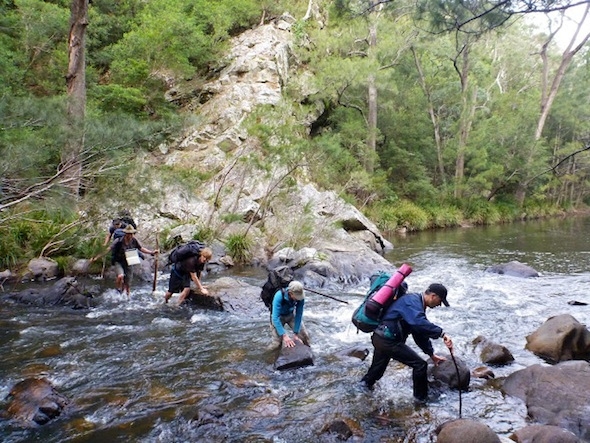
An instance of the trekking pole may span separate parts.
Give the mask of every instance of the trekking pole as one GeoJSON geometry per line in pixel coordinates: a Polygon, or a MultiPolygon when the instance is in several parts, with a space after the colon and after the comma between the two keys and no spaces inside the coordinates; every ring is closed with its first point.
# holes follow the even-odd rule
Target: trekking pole
{"type": "Polygon", "coordinates": [[[348,301],[345,301],[323,293],[305,287],[304,289],[307,291],[323,296],[340,302],[343,303],[348,304],[348,301]]]}
{"type": "Polygon", "coordinates": [[[456,370],[458,386],[459,390],[459,418],[462,418],[462,392],[460,376],[457,363],[454,356],[453,349],[450,349],[450,354],[456,370]]]}

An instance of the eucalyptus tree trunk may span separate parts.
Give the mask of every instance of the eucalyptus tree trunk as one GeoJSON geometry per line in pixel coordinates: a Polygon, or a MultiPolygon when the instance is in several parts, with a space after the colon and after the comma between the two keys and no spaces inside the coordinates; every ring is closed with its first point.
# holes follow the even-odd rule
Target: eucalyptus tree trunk
{"type": "Polygon", "coordinates": [[[78,197],[81,189],[82,169],[81,155],[84,144],[84,129],[86,98],[85,67],[85,41],[87,24],[88,0],[72,0],[68,44],[68,70],[66,76],[66,82],[68,98],[67,113],[68,138],[61,156],[61,166],[62,176],[71,195],[78,197]]]}
{"type": "MultiPolygon", "coordinates": [[[[377,107],[378,105],[376,79],[374,73],[370,73],[368,79],[368,116],[367,120],[368,128],[368,135],[366,143],[368,154],[365,158],[365,170],[369,173],[373,173],[374,169],[374,160],[376,156],[377,113],[377,107]]],[[[377,40],[377,26],[375,21],[371,21],[369,29],[369,57],[375,58],[374,52],[376,48],[377,40]]]]}
{"type": "Polygon", "coordinates": [[[437,158],[438,169],[440,176],[440,180],[444,185],[446,182],[442,143],[441,130],[438,116],[434,106],[431,89],[428,85],[418,56],[414,48],[411,48],[417,70],[419,75],[419,79],[422,90],[427,100],[428,107],[428,111],[433,128],[434,133],[437,158]]]}
{"type": "MultiPolygon", "coordinates": [[[[550,44],[554,39],[557,32],[561,29],[563,22],[555,31],[551,32],[542,46],[540,53],[543,65],[541,84],[541,93],[540,112],[534,136],[535,147],[541,138],[548,117],[562,81],[573,58],[584,46],[590,40],[590,33],[584,25],[589,15],[590,9],[590,2],[588,2],[572,36],[568,45],[562,54],[560,62],[551,79],[550,76],[550,60],[547,53],[550,44]]],[[[518,186],[515,192],[515,197],[519,205],[522,206],[530,183],[530,178],[527,177],[519,182],[518,186]]],[[[534,153],[532,150],[527,161],[523,168],[524,171],[528,171],[528,167],[534,153]]]]}
{"type": "Polygon", "coordinates": [[[459,56],[454,62],[454,67],[460,78],[461,90],[461,100],[462,104],[458,135],[455,169],[455,183],[454,196],[459,199],[462,195],[462,187],[464,178],[465,156],[468,141],[475,113],[477,90],[475,86],[471,87],[469,83],[469,57],[470,45],[468,41],[463,47],[460,55],[461,59],[460,67],[458,62],[459,56]]]}

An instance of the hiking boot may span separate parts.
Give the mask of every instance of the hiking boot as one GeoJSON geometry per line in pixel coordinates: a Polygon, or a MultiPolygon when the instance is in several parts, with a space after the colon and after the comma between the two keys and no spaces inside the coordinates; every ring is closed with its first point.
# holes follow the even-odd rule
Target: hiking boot
{"type": "Polygon", "coordinates": [[[370,383],[363,379],[361,379],[359,383],[361,387],[369,391],[373,391],[374,389],[374,383],[370,383]]]}
{"type": "Polygon", "coordinates": [[[428,403],[428,399],[426,398],[422,398],[414,397],[414,406],[417,408],[425,407],[428,403]]]}

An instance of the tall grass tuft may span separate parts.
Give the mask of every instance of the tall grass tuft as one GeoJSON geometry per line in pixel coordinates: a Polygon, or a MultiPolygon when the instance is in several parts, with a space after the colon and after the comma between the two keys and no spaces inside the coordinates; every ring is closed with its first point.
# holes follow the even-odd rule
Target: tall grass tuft
{"type": "Polygon", "coordinates": [[[498,223],[501,219],[501,214],[497,207],[492,203],[486,200],[478,199],[469,199],[466,203],[463,209],[464,214],[467,220],[473,224],[478,225],[489,225],[498,223]]]}
{"type": "Polygon", "coordinates": [[[251,250],[252,242],[248,236],[243,234],[231,234],[225,239],[224,243],[229,254],[237,264],[243,264],[249,262],[252,255],[251,250]]]}

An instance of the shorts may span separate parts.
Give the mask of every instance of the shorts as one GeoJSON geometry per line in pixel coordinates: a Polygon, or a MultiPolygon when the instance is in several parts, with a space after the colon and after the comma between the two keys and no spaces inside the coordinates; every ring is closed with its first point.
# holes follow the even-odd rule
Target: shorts
{"type": "Polygon", "coordinates": [[[124,283],[128,286],[130,286],[133,279],[133,266],[124,266],[120,263],[119,262],[115,262],[114,266],[114,270],[116,275],[124,275],[124,283]]]}
{"type": "Polygon", "coordinates": [[[171,271],[168,290],[171,293],[181,293],[185,288],[190,288],[191,282],[190,274],[186,273],[180,273],[173,269],[171,271]]]}

